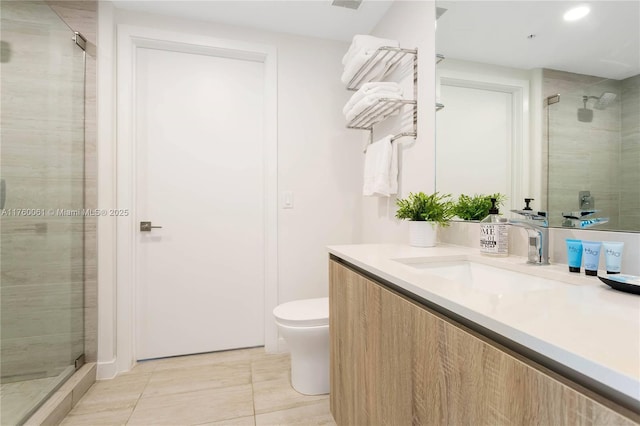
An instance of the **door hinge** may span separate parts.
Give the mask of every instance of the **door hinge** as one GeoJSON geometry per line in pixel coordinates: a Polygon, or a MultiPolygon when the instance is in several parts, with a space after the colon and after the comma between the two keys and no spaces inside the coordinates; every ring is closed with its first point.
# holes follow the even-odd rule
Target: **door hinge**
{"type": "Polygon", "coordinates": [[[74,32],[74,39],[73,39],[76,45],[79,46],[84,52],[86,49],[86,45],[87,41],[85,37],[80,33],[78,32],[74,32]]]}
{"type": "Polygon", "coordinates": [[[78,358],[75,359],[74,364],[75,370],[77,370],[81,368],[85,363],[85,354],[81,354],[78,358]]]}

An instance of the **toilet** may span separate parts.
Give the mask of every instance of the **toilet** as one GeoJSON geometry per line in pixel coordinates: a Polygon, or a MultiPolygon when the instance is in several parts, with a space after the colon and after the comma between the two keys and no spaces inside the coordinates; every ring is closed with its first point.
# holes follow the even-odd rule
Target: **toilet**
{"type": "Polygon", "coordinates": [[[273,312],[280,333],[287,343],[291,356],[291,383],[293,388],[300,393],[310,395],[329,394],[329,303],[328,298],[317,298],[287,302],[276,307],[273,312]]]}

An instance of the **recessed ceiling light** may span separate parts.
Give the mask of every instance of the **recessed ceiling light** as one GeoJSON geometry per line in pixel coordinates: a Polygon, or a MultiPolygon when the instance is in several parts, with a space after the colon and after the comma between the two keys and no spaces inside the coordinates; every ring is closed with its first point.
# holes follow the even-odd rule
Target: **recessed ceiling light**
{"type": "Polygon", "coordinates": [[[566,12],[563,16],[564,20],[567,21],[573,21],[578,20],[584,17],[589,14],[590,10],[589,6],[582,5],[571,9],[566,12]]]}

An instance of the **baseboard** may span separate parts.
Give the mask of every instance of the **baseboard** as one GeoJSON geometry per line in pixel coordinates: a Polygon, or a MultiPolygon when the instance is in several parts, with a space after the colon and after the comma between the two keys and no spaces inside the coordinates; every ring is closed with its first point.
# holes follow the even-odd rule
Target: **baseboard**
{"type": "Polygon", "coordinates": [[[97,374],[96,380],[106,380],[115,378],[118,373],[116,358],[114,358],[110,361],[104,362],[97,362],[97,374]]]}

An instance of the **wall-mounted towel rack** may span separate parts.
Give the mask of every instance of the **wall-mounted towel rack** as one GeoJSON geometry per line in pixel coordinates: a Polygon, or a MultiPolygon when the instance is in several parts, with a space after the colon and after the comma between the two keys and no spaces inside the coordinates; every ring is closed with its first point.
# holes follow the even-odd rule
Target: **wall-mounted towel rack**
{"type": "Polygon", "coordinates": [[[347,90],[358,90],[360,86],[364,83],[363,78],[379,61],[386,61],[390,70],[398,65],[403,58],[412,55],[413,67],[413,100],[399,99],[383,98],[360,113],[347,124],[348,128],[354,129],[369,130],[369,143],[373,143],[373,126],[382,121],[390,115],[408,105],[412,106],[412,131],[402,132],[390,138],[392,142],[404,137],[417,137],[417,49],[407,49],[396,47],[380,47],[372,56],[356,73],[351,81],[347,86],[347,90]]]}
{"type": "Polygon", "coordinates": [[[355,74],[347,86],[347,90],[355,91],[359,89],[362,84],[365,83],[364,78],[367,74],[374,66],[382,61],[386,62],[387,69],[392,69],[396,67],[400,61],[408,55],[417,55],[417,49],[405,49],[397,47],[391,47],[385,46],[377,49],[355,74]]]}
{"type": "Polygon", "coordinates": [[[378,102],[372,105],[360,113],[347,124],[347,128],[356,129],[370,130],[372,126],[378,123],[397,111],[405,105],[415,105],[417,101],[413,100],[381,98],[378,102]]]}

